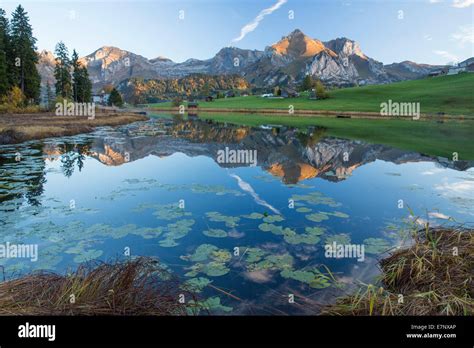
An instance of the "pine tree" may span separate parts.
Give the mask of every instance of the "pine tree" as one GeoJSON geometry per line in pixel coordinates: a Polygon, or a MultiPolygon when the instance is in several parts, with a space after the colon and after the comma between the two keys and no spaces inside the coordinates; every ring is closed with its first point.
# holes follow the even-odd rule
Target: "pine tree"
{"type": "Polygon", "coordinates": [[[73,97],[76,102],[90,102],[91,97],[92,93],[92,85],[86,68],[82,66],[79,62],[79,57],[76,51],[74,49],[71,59],[71,64],[73,71],[73,97]]]}
{"type": "Polygon", "coordinates": [[[72,86],[73,100],[78,103],[78,92],[80,92],[81,82],[81,74],[79,61],[79,57],[75,49],[74,48],[71,58],[71,66],[73,71],[72,74],[72,86]]]}
{"type": "Polygon", "coordinates": [[[306,91],[312,89],[314,85],[314,82],[311,76],[312,75],[306,75],[302,83],[301,88],[302,91],[306,91]]]}
{"type": "Polygon", "coordinates": [[[0,98],[6,95],[9,89],[10,85],[8,77],[7,59],[7,55],[9,44],[9,27],[8,20],[5,15],[5,11],[2,9],[0,9],[0,98]]]}
{"type": "Polygon", "coordinates": [[[50,85],[49,80],[46,84],[46,90],[45,99],[45,103],[48,109],[49,110],[53,109],[55,100],[55,97],[50,85]]]}
{"type": "Polygon", "coordinates": [[[119,107],[123,105],[123,101],[121,96],[117,89],[113,88],[110,94],[108,101],[109,106],[119,106],[119,107]]]}
{"type": "Polygon", "coordinates": [[[71,63],[69,59],[69,55],[68,50],[65,44],[61,41],[55,46],[56,64],[54,74],[56,81],[55,87],[56,91],[56,96],[64,98],[71,98],[72,94],[72,84],[70,71],[71,67],[71,63]]]}
{"type": "Polygon", "coordinates": [[[82,82],[80,94],[81,100],[79,101],[84,102],[90,102],[92,98],[92,83],[89,77],[88,71],[86,67],[82,67],[81,70],[81,82],[82,82]]]}
{"type": "Polygon", "coordinates": [[[20,88],[28,101],[33,101],[38,102],[40,95],[40,85],[41,79],[36,67],[38,61],[38,57],[36,51],[36,39],[33,35],[31,26],[29,23],[29,18],[23,7],[19,5],[12,14],[12,18],[10,26],[10,33],[11,43],[9,61],[10,59],[9,69],[12,69],[11,74],[12,83],[20,88]]]}

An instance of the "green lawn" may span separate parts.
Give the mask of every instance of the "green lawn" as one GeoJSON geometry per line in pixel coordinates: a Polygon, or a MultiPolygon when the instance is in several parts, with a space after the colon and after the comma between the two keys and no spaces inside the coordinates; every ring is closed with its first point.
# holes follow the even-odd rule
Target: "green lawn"
{"type": "Polygon", "coordinates": [[[350,139],[356,139],[374,143],[383,144],[406,150],[416,151],[425,154],[452,158],[454,152],[459,153],[459,160],[474,160],[474,143],[473,139],[474,129],[474,121],[452,121],[441,123],[429,121],[395,120],[346,119],[306,116],[293,116],[246,114],[200,113],[199,118],[204,119],[210,119],[221,122],[254,126],[265,124],[276,125],[285,125],[304,128],[310,126],[321,126],[327,129],[327,135],[350,139]]]}
{"type": "MultiPolygon", "coordinates": [[[[212,102],[201,101],[199,105],[200,109],[212,108],[259,109],[265,108],[272,109],[282,109],[287,110],[290,104],[294,106],[296,112],[300,109],[306,109],[337,111],[359,111],[380,112],[380,104],[389,100],[396,102],[420,102],[421,113],[434,113],[443,112],[447,114],[474,116],[474,73],[465,73],[457,75],[435,77],[389,84],[339,89],[330,91],[330,98],[325,100],[309,100],[305,95],[298,98],[280,99],[270,99],[254,96],[219,99],[212,102]]],[[[160,104],[150,104],[150,107],[171,108],[171,103],[162,103],[160,104]]]]}

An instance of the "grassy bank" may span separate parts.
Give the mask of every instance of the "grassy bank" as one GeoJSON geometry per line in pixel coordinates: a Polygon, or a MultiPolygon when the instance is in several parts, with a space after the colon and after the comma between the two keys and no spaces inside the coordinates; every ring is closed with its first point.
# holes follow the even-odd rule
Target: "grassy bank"
{"type": "Polygon", "coordinates": [[[186,305],[178,302],[179,294],[186,294],[186,297],[194,298],[193,294],[180,288],[179,282],[171,277],[168,271],[161,267],[156,260],[145,258],[139,258],[132,261],[118,263],[88,264],[82,265],[74,272],[65,276],[52,273],[39,272],[24,276],[17,279],[0,282],[0,315],[188,315],[186,305]]]}
{"type": "Polygon", "coordinates": [[[474,256],[474,230],[461,229],[427,228],[418,232],[414,237],[414,242],[411,247],[393,252],[390,256],[379,262],[382,271],[380,284],[363,286],[355,294],[340,298],[336,303],[325,308],[322,314],[333,315],[474,315],[474,286],[473,282],[474,256]]]}
{"type": "MultiPolygon", "coordinates": [[[[380,112],[380,104],[389,100],[396,102],[419,102],[421,114],[431,114],[444,113],[450,115],[464,115],[474,117],[474,73],[465,73],[460,75],[442,76],[382,85],[377,85],[339,89],[329,91],[330,98],[323,100],[311,100],[306,96],[284,99],[270,99],[253,96],[217,99],[212,102],[200,101],[199,109],[252,109],[256,110],[263,109],[271,109],[287,111],[290,104],[294,106],[295,110],[305,110],[361,112],[380,112]]],[[[171,103],[149,104],[150,107],[156,107],[162,109],[173,109],[171,103]]]]}
{"type": "Polygon", "coordinates": [[[299,117],[295,116],[228,114],[200,113],[199,118],[242,125],[258,126],[263,124],[282,125],[305,128],[309,126],[319,126],[327,129],[326,135],[350,139],[356,139],[391,146],[405,150],[414,151],[430,155],[452,158],[453,152],[457,152],[460,160],[474,160],[474,143],[472,139],[474,132],[474,121],[452,121],[441,123],[430,121],[384,120],[354,119],[346,119],[306,116],[299,117]]]}
{"type": "Polygon", "coordinates": [[[52,137],[72,135],[89,132],[93,131],[95,127],[104,126],[115,126],[149,119],[145,116],[129,113],[118,113],[96,114],[95,118],[90,120],[85,116],[57,116],[51,113],[35,113],[33,114],[8,114],[0,115],[0,144],[18,143],[30,140],[52,137]]]}

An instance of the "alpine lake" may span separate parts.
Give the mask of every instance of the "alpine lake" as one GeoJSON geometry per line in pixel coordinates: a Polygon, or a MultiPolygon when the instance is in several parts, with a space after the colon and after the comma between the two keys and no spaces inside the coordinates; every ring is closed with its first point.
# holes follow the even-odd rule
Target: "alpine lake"
{"type": "Polygon", "coordinates": [[[360,141],[329,137],[319,128],[298,129],[274,126],[250,127],[212,122],[198,117],[164,116],[116,128],[102,127],[92,133],[0,146],[0,243],[38,245],[38,260],[16,257],[0,258],[0,268],[4,277],[12,278],[38,270],[48,270],[63,274],[84,262],[124,260],[140,256],[153,257],[201,297],[210,313],[230,315],[316,315],[321,305],[353,290],[358,284],[374,282],[379,272],[377,261],[388,252],[403,245],[409,240],[408,231],[415,226],[431,225],[468,224],[474,220],[474,162],[454,161],[360,141]],[[364,258],[327,256],[325,246],[333,244],[364,246],[364,258]],[[238,157],[227,156],[231,152],[256,154],[256,162],[240,163],[238,157]]]}

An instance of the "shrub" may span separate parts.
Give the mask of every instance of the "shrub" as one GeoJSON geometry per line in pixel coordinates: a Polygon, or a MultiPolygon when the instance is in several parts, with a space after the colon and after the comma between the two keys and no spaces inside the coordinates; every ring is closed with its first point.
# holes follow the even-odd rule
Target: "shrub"
{"type": "Polygon", "coordinates": [[[316,80],[315,87],[316,95],[317,99],[325,99],[329,98],[329,94],[327,93],[325,88],[322,82],[318,80],[317,82],[316,80]]]}
{"type": "Polygon", "coordinates": [[[173,106],[177,107],[181,105],[183,101],[183,98],[178,96],[178,97],[173,98],[172,103],[173,106]]]}

